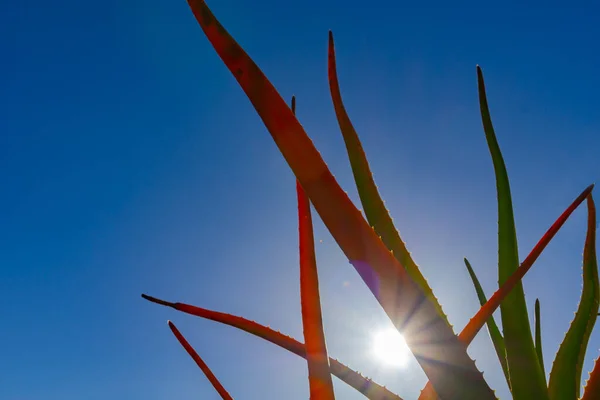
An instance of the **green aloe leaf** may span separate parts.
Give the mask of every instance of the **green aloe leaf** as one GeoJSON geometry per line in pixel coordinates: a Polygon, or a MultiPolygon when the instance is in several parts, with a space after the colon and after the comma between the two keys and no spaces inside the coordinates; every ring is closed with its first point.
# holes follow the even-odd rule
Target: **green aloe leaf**
{"type": "Polygon", "coordinates": [[[543,373],[545,378],[546,373],[543,358],[543,350],[541,332],[541,323],[540,308],[540,304],[539,299],[536,299],[535,306],[535,312],[534,316],[535,326],[535,347],[539,362],[543,373]]]}
{"type": "MultiPolygon", "coordinates": [[[[514,400],[548,399],[548,394],[544,378],[535,349],[529,322],[528,313],[522,283],[518,282],[516,286],[501,304],[501,316],[508,363],[511,379],[511,388],[514,400]]],[[[484,131],[493,163],[496,181],[498,206],[498,215],[499,287],[503,284],[519,266],[518,248],[509,181],[504,161],[495,134],[490,115],[486,95],[482,70],[477,66],[480,108],[484,131]]]]}
{"type": "Polygon", "coordinates": [[[395,326],[404,334],[408,346],[439,395],[446,400],[493,399],[495,395],[455,334],[450,326],[423,292],[389,251],[338,183],[311,140],[276,89],[256,64],[218,21],[203,0],[187,0],[193,13],[209,41],[249,99],[325,225],[352,265],[373,294],[395,326]]]}
{"type": "Polygon", "coordinates": [[[583,287],[580,302],[575,316],[555,358],[550,375],[548,388],[551,400],[566,400],[579,398],[581,383],[582,368],[589,338],[597,318],[599,307],[599,279],[595,248],[596,244],[596,214],[594,202],[591,194],[587,197],[588,213],[588,223],[586,239],[584,248],[583,267],[583,287]]]}
{"type": "MultiPolygon", "coordinates": [[[[552,239],[557,233],[577,207],[584,201],[594,188],[593,184],[585,189],[565,210],[549,228],[517,269],[488,300],[468,322],[459,335],[459,339],[468,346],[480,330],[486,323],[507,296],[521,280],[530,269],[552,239]]],[[[428,400],[435,399],[436,395],[429,381],[419,396],[419,400],[428,400]]]]}
{"type": "Polygon", "coordinates": [[[344,140],[357,189],[367,220],[382,240],[388,249],[393,252],[394,256],[404,267],[413,280],[418,284],[447,322],[447,317],[429,285],[411,256],[399,234],[388,211],[375,183],[368,161],[360,140],[345,108],[341,94],[337,72],[335,50],[333,35],[330,30],[329,35],[328,58],[328,77],[331,96],[339,126],[344,140]]]}
{"type": "Polygon", "coordinates": [[[460,333],[459,336],[460,340],[469,345],[478,332],[485,324],[489,318],[502,303],[506,297],[516,286],[530,269],[546,247],[574,211],[587,197],[594,187],[593,183],[585,189],[567,208],[550,227],[536,244],[525,259],[517,269],[487,301],[470,320],[460,333]]]}
{"type": "Polygon", "coordinates": [[[177,339],[197,365],[202,371],[218,393],[223,400],[233,400],[233,399],[214,374],[203,360],[194,349],[171,321],[168,321],[168,324],[172,332],[177,339]]]}
{"type": "MultiPolygon", "coordinates": [[[[506,356],[506,351],[503,337],[492,315],[486,322],[490,336],[503,370],[507,383],[510,388],[510,380],[506,356]]],[[[487,303],[487,299],[482,287],[469,261],[465,257],[464,261],[465,265],[472,280],[481,306],[487,303]]]]}

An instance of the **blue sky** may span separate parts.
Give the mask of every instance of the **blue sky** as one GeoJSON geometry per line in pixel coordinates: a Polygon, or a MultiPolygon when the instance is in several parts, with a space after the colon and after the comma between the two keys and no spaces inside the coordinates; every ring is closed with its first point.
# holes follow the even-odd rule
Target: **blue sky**
{"type": "MultiPolygon", "coordinates": [[[[173,320],[236,399],[307,399],[306,363],[294,355],[234,329],[150,304],[138,297],[143,292],[167,299],[243,315],[301,339],[295,185],[293,176],[244,94],[211,48],[184,1],[126,0],[98,3],[64,0],[57,2],[7,2],[0,13],[1,88],[0,93],[0,313],[0,399],[177,399],[216,398],[216,394],[170,333],[165,321],[173,320]]],[[[284,97],[298,96],[298,116],[343,187],[358,200],[328,92],[326,73],[327,30],[334,30],[343,97],[369,157],[377,183],[403,237],[457,329],[461,329],[479,306],[461,258],[468,256],[489,296],[496,286],[496,208],[493,172],[478,113],[475,64],[483,66],[492,115],[511,179],[521,259],[568,204],[588,185],[600,179],[599,53],[596,49],[598,5],[588,0],[528,7],[509,2],[494,6],[481,2],[429,2],[421,7],[408,2],[370,1],[283,2],[226,0],[209,2],[215,14],[254,58],[284,97]]],[[[383,383],[407,399],[416,398],[426,379],[414,361],[405,369],[386,369],[371,355],[371,336],[391,324],[319,221],[315,229],[325,325],[330,354],[383,383]]],[[[573,215],[524,280],[528,304],[541,299],[544,349],[548,369],[579,301],[586,213],[583,207],[573,215]]],[[[502,399],[508,392],[486,331],[482,331],[468,351],[502,399]]],[[[600,346],[600,332],[592,334],[584,370],[585,379],[600,346]]],[[[360,395],[336,381],[338,398],[359,399],[360,395]]]]}

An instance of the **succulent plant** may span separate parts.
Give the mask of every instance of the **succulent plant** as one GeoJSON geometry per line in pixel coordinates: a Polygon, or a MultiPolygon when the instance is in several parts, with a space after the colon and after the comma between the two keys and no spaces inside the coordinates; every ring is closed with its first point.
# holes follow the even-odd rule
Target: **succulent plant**
{"type": "MultiPolygon", "coordinates": [[[[343,104],[337,75],[333,35],[329,32],[329,82],[334,108],[345,144],[364,214],[355,206],[333,176],[319,153],[295,116],[295,97],[289,106],[259,68],[217,20],[203,0],[187,0],[206,36],[250,100],[297,179],[302,319],[305,343],[244,318],[181,303],[173,303],[142,294],[145,299],[186,313],[232,326],[269,341],[307,360],[310,394],[312,400],[334,400],[332,374],[371,399],[401,399],[384,387],[364,377],[328,355],[323,329],[312,225],[311,204],[341,249],[395,326],[403,335],[412,353],[430,380],[418,399],[476,400],[495,399],[495,395],[466,351],[473,338],[486,324],[513,399],[584,400],[600,399],[600,361],[596,361],[582,397],[580,391],[582,367],[588,341],[599,311],[600,288],[595,248],[596,213],[592,193],[593,185],[586,188],[558,218],[520,264],[508,174],[491,121],[482,70],[477,66],[480,110],[484,130],[495,172],[498,208],[498,264],[499,288],[488,300],[470,263],[464,260],[481,305],[480,309],[459,334],[455,333],[434,294],[403,242],[378,192],[364,151],[343,104]],[[577,312],[553,362],[547,382],[542,352],[539,300],[535,304],[535,326],[532,334],[521,280],[573,211],[586,200],[588,221],[583,260],[583,289],[577,312]],[[493,313],[499,306],[502,320],[502,333],[494,320],[493,313]]],[[[171,321],[169,326],[179,341],[205,374],[223,399],[232,399],[229,394],[171,321]]]]}

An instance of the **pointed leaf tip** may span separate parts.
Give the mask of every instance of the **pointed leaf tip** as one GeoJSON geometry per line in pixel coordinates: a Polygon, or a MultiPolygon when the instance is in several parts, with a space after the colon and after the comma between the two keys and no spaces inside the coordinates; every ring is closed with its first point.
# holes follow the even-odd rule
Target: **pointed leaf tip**
{"type": "MultiPolygon", "coordinates": [[[[306,358],[306,350],[305,345],[288,336],[274,330],[268,327],[238,316],[205,309],[187,304],[176,302],[162,301],[156,304],[173,304],[173,308],[181,312],[214,321],[240,329],[253,335],[266,340],[291,352],[301,357],[306,358]]],[[[372,381],[367,381],[357,372],[340,363],[340,362],[331,358],[329,360],[331,373],[364,395],[371,400],[402,400],[402,398],[389,391],[382,386],[372,381]]]]}
{"type": "Polygon", "coordinates": [[[535,334],[535,347],[539,362],[541,368],[545,379],[546,375],[543,357],[542,339],[541,332],[541,319],[540,304],[539,299],[536,299],[534,309],[535,334]]]}
{"type": "MultiPolygon", "coordinates": [[[[522,284],[519,280],[500,305],[503,331],[506,350],[506,356],[511,378],[511,391],[515,399],[534,398],[542,400],[548,399],[548,395],[543,374],[540,367],[529,322],[528,313],[522,284]]],[[[509,179],[504,159],[494,129],[490,113],[482,71],[478,66],[477,70],[478,86],[478,94],[482,124],[492,161],[495,178],[497,199],[498,221],[498,282],[501,287],[519,267],[518,245],[509,179]]]]}
{"type": "Polygon", "coordinates": [[[590,336],[597,319],[600,300],[600,284],[595,250],[596,244],[596,211],[591,193],[587,198],[588,212],[588,222],[583,259],[583,287],[579,304],[574,318],[557,353],[550,375],[548,389],[552,400],[560,400],[569,396],[573,393],[579,398],[583,362],[590,336]]]}
{"type": "Polygon", "coordinates": [[[314,238],[310,202],[300,183],[296,181],[298,204],[299,236],[300,268],[301,311],[308,369],[310,392],[310,398],[316,400],[331,400],[335,399],[324,332],[320,300],[318,276],[314,244],[314,238]]]}
{"type": "Polygon", "coordinates": [[[419,332],[419,336],[430,338],[437,346],[420,346],[415,337],[408,336],[407,342],[425,373],[432,382],[440,397],[450,399],[491,399],[495,396],[445,319],[441,317],[430,299],[423,296],[423,291],[410,277],[368,225],[364,218],[338,183],[315,146],[276,89],[256,64],[220,23],[203,0],[188,0],[191,9],[211,44],[249,98],[288,164],[302,185],[323,222],[353,266],[395,325],[404,327],[406,332],[419,332]]]}
{"type": "Polygon", "coordinates": [[[165,306],[175,308],[175,304],[144,294],[141,294],[142,298],[151,302],[165,306]]]}
{"type": "MultiPolygon", "coordinates": [[[[506,381],[510,389],[510,379],[506,357],[506,350],[504,340],[494,319],[493,315],[490,315],[487,320],[488,331],[504,373],[506,381]]],[[[476,293],[482,307],[487,303],[487,299],[482,287],[468,259],[464,258],[464,263],[475,287],[476,293]]]]}
{"type": "Polygon", "coordinates": [[[172,332],[179,342],[196,364],[201,370],[219,394],[223,400],[233,400],[233,399],[204,361],[172,322],[168,320],[168,324],[172,332]]]}
{"type": "Polygon", "coordinates": [[[587,197],[585,190],[578,196],[556,220],[534,247],[518,268],[504,284],[494,294],[469,322],[460,334],[461,340],[465,343],[469,344],[473,339],[475,335],[504,299],[529,270],[545,248],[574,211],[587,197]]]}
{"type": "Polygon", "coordinates": [[[435,308],[443,320],[447,323],[447,318],[433,292],[414,261],[394,224],[393,220],[383,200],[380,195],[359,137],[345,108],[341,93],[337,70],[335,48],[332,34],[330,33],[328,55],[328,77],[331,97],[339,127],[344,140],[348,156],[364,214],[370,227],[384,244],[391,255],[401,264],[435,308]]]}

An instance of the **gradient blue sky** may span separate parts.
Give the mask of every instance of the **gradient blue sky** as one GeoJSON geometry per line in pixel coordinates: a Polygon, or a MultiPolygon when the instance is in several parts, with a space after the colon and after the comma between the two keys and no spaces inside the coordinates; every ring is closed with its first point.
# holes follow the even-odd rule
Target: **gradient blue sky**
{"type": "MultiPolygon", "coordinates": [[[[56,2],[3,2],[0,14],[0,185],[0,399],[179,399],[216,398],[216,394],[170,333],[165,321],[173,319],[236,399],[307,399],[306,365],[298,357],[237,330],[144,302],[141,292],[246,316],[301,339],[294,178],[248,100],[211,48],[184,0],[111,0],[99,3],[64,0],[56,2]]],[[[285,97],[298,96],[298,116],[344,188],[357,198],[328,91],[326,72],[327,30],[334,30],[343,97],[369,156],[379,187],[403,236],[456,328],[461,329],[479,306],[461,258],[469,257],[489,296],[496,286],[496,205],[493,172],[478,113],[475,64],[483,66],[493,119],[509,170],[522,260],[544,231],[585,186],[600,179],[600,102],[598,5],[588,0],[528,7],[512,2],[425,3],[337,1],[295,2],[223,0],[209,3],[216,15],[259,64],[285,97]]],[[[371,335],[391,324],[319,221],[315,224],[324,316],[330,354],[380,381],[407,399],[416,398],[426,379],[414,361],[405,370],[384,368],[371,355],[371,335]]],[[[575,213],[524,280],[529,305],[541,298],[545,361],[548,368],[579,301],[586,213],[583,207],[575,213]]],[[[486,330],[469,349],[491,385],[505,399],[508,392],[486,330]]],[[[600,346],[599,330],[592,335],[584,371],[586,377],[600,346]]],[[[359,400],[360,396],[336,380],[338,398],[359,400]]]]}

